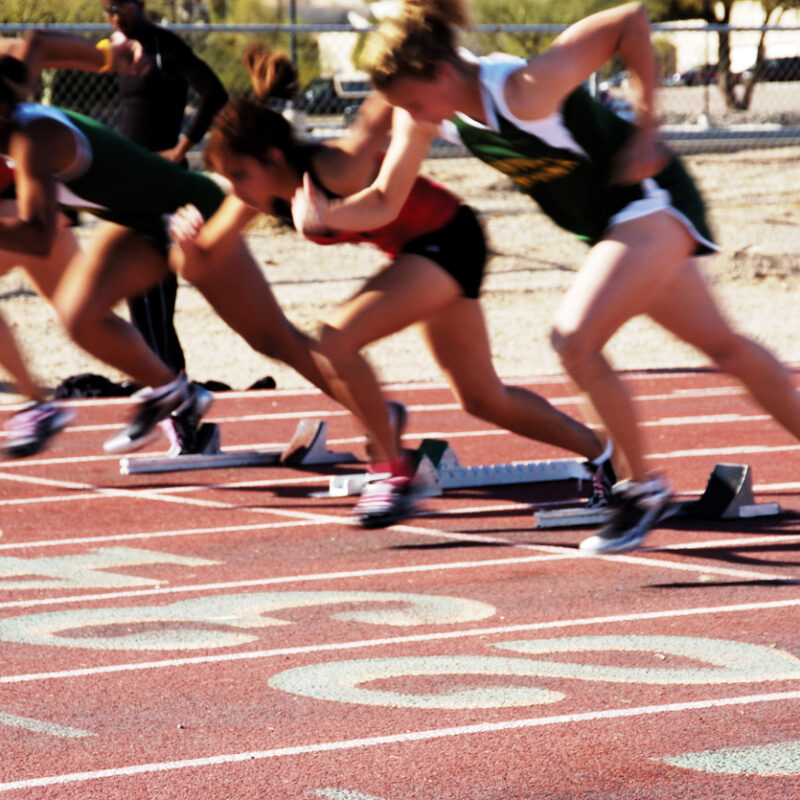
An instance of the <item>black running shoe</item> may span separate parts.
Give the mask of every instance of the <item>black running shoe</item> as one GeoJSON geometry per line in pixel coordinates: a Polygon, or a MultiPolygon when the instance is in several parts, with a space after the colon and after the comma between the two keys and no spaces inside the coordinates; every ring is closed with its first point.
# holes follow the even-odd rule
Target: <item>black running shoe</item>
{"type": "Polygon", "coordinates": [[[188,397],[181,406],[160,423],[170,443],[169,455],[183,455],[201,453],[203,448],[199,435],[201,419],[213,403],[213,394],[197,383],[192,382],[188,386],[188,397]]]}
{"type": "Polygon", "coordinates": [[[181,378],[163,387],[145,389],[135,395],[139,400],[134,416],[128,425],[105,442],[104,450],[109,453],[117,453],[128,452],[142,447],[158,433],[156,425],[185,403],[189,398],[190,385],[183,374],[181,378]]]}
{"type": "Polygon", "coordinates": [[[612,489],[616,481],[616,474],[609,458],[601,462],[587,461],[584,465],[591,475],[592,485],[592,494],[585,505],[587,509],[597,509],[608,508],[612,503],[612,489]]]}
{"type": "Polygon", "coordinates": [[[14,458],[31,456],[42,450],[53,437],[67,426],[75,416],[74,410],[65,408],[56,403],[40,402],[31,405],[14,415],[4,426],[9,436],[3,448],[5,455],[14,458]]]}
{"type": "Polygon", "coordinates": [[[597,533],[581,542],[580,550],[592,554],[623,553],[636,549],[641,545],[653,525],[657,523],[664,513],[671,496],[670,488],[662,477],[658,476],[644,482],[622,481],[614,486],[612,492],[612,517],[597,533]]]}

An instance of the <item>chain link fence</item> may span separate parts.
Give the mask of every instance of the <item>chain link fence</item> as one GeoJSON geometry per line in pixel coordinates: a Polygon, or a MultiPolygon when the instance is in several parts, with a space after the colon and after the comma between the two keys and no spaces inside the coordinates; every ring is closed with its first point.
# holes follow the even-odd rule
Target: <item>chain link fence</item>
{"type": "MultiPolygon", "coordinates": [[[[719,151],[800,143],[800,28],[771,26],[747,28],[706,25],[654,25],[654,42],[659,58],[661,85],[659,96],[660,119],[665,136],[681,151],[719,151]],[[755,68],[759,48],[762,54],[760,69],[755,68]]],[[[231,94],[247,94],[250,86],[240,57],[251,42],[259,41],[271,49],[289,53],[297,64],[303,89],[293,107],[298,124],[307,135],[320,138],[341,131],[370,88],[355,66],[364,33],[345,25],[171,25],[171,29],[183,37],[216,72],[231,94]]],[[[119,110],[116,76],[60,70],[44,72],[37,100],[76,110],[114,126],[119,110]]],[[[501,50],[522,55],[539,52],[563,27],[548,25],[504,26],[478,26],[464,34],[464,45],[478,54],[501,50]]],[[[627,93],[627,74],[621,64],[610,63],[589,82],[593,92],[623,115],[631,113],[627,93]]],[[[98,40],[109,33],[106,25],[54,25],[51,29],[76,33],[98,40]]],[[[31,25],[0,25],[0,35],[22,35],[31,25]]]]}

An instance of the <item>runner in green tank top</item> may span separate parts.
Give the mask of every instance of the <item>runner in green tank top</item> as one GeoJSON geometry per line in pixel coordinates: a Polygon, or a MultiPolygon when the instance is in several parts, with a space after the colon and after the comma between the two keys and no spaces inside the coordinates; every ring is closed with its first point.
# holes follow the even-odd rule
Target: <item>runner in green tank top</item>
{"type": "Polygon", "coordinates": [[[715,249],[704,218],[701,196],[680,163],[660,142],[655,116],[656,61],[647,13],[637,2],[593,14],[564,31],[546,51],[526,61],[502,55],[479,59],[458,48],[456,26],[466,24],[466,14],[459,0],[406,0],[401,15],[382,24],[366,43],[363,59],[376,88],[396,107],[390,148],[373,186],[349,198],[330,202],[308,187],[294,199],[296,224],[310,231],[327,228],[362,230],[384,224],[401,205],[435,135],[454,135],[483,160],[506,174],[540,203],[550,218],[591,244],[588,257],[556,313],[551,338],[566,371],[579,386],[616,446],[618,473],[628,476],[614,487],[614,511],[608,523],[580,546],[591,553],[623,552],[638,547],[661,516],[671,493],[664,476],[650,475],[630,393],[603,355],[604,345],[628,319],[643,313],[708,355],[719,366],[742,381],[756,401],[796,437],[800,439],[800,401],[787,370],[765,349],[735,332],[721,314],[692,257],[715,249]],[[630,69],[637,125],[619,122],[578,87],[615,54],[630,69]]]}
{"type": "MultiPolygon", "coordinates": [[[[45,259],[46,292],[73,340],[90,353],[151,389],[142,394],[132,421],[105,444],[110,453],[138,448],[155,435],[159,421],[170,422],[176,445],[190,451],[199,420],[212,401],[204,388],[175,373],[151,350],[135,327],[112,311],[120,300],[140,294],[169,274],[167,216],[190,202],[210,217],[221,204],[225,193],[207,176],[186,171],[86,117],[59,109],[18,102],[27,82],[24,65],[6,54],[0,61],[0,152],[14,161],[18,217],[0,221],[0,251],[7,251],[45,259]],[[86,210],[105,220],[85,252],[57,262],[51,256],[57,233],[56,216],[59,205],[86,210]]],[[[308,339],[288,322],[240,235],[225,240],[225,269],[200,270],[186,276],[204,295],[219,315],[257,351],[285,361],[318,387],[325,384],[309,353],[308,339]]],[[[74,37],[36,31],[24,56],[35,72],[42,65],[102,70],[114,65],[117,52],[74,37]]],[[[12,47],[0,40],[0,56],[12,47]]]]}

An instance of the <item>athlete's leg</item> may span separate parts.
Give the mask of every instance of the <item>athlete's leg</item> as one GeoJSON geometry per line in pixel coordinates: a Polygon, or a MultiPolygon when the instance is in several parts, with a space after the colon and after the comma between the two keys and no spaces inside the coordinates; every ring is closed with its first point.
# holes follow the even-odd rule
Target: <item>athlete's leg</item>
{"type": "MultiPolygon", "coordinates": [[[[50,299],[54,285],[60,277],[65,266],[79,251],[77,242],[64,217],[60,215],[57,222],[58,228],[50,253],[45,257],[10,252],[0,250],[0,274],[4,274],[17,266],[25,269],[37,289],[45,298],[50,299]]],[[[4,320],[0,320],[0,364],[8,371],[21,393],[32,400],[41,401],[45,399],[45,393],[32,376],[29,371],[11,330],[4,320]]],[[[0,201],[0,217],[16,217],[18,212],[17,202],[10,200],[0,201]]]]}
{"type": "Polygon", "coordinates": [[[763,408],[799,440],[800,438],[800,398],[787,369],[765,348],[733,330],[718,307],[696,264],[692,261],[687,263],[680,275],[654,303],[649,311],[650,316],[669,331],[705,353],[723,370],[739,379],[763,408]]]}
{"type": "Polygon", "coordinates": [[[330,392],[310,353],[310,339],[291,324],[279,306],[266,279],[243,240],[239,240],[226,255],[224,266],[208,262],[201,272],[197,270],[186,276],[202,293],[220,317],[255,350],[269,357],[286,363],[323,391],[330,392]]]}
{"type": "Polygon", "coordinates": [[[594,411],[627,461],[630,477],[637,481],[646,480],[647,474],[640,432],[630,394],[602,353],[603,346],[626,321],[649,310],[659,296],[675,280],[695,246],[695,242],[683,224],[665,211],[615,226],[604,240],[594,246],[556,313],[552,336],[553,343],[566,370],[586,396],[594,411]]]}
{"type": "Polygon", "coordinates": [[[423,330],[431,351],[447,378],[462,407],[469,413],[522,436],[551,444],[582,455],[589,459],[597,458],[603,450],[601,442],[591,429],[553,407],[547,400],[532,392],[520,387],[504,385],[494,369],[486,326],[479,301],[462,296],[423,322],[423,330]]]}
{"type": "Polygon", "coordinates": [[[393,262],[366,282],[357,294],[338,309],[322,326],[314,353],[334,396],[357,416],[371,437],[375,460],[393,462],[399,458],[395,433],[392,429],[381,389],[375,374],[360,350],[368,344],[405,328],[451,304],[462,293],[458,283],[437,264],[419,255],[402,254],[393,262]]]}
{"type": "Polygon", "coordinates": [[[108,223],[101,227],[87,251],[73,258],[52,295],[53,303],[73,340],[89,353],[123,372],[145,386],[160,386],[174,380],[175,374],[148,346],[135,327],[111,311],[121,300],[141,293],[169,274],[166,258],[153,246],[129,229],[108,223]]]}

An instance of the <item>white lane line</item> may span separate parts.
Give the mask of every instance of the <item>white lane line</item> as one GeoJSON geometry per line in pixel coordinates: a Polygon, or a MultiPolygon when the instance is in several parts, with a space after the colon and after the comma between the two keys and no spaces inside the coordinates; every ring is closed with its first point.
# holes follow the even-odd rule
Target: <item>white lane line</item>
{"type": "Polygon", "coordinates": [[[670,459],[695,457],[742,455],[768,453],[773,454],[796,451],[800,450],[800,444],[771,446],[755,445],[743,445],[721,447],[678,450],[647,455],[647,459],[670,459]]]}
{"type": "MultiPolygon", "coordinates": [[[[16,476],[0,472],[0,478],[43,485],[74,489],[96,491],[103,496],[156,500],[195,507],[237,510],[242,510],[240,506],[216,501],[161,494],[139,490],[115,489],[104,489],[79,483],[27,476],[16,476]]],[[[627,555],[601,556],[605,560],[612,559],[620,563],[690,572],[723,575],[740,578],[786,580],[785,576],[771,573],[718,568],[702,565],[684,564],[627,555]]],[[[254,507],[245,510],[255,513],[261,513],[286,519],[319,522],[324,521],[339,525],[351,523],[349,517],[341,515],[314,513],[268,507],[254,507]]],[[[523,543],[500,539],[493,536],[469,534],[470,540],[487,542],[495,545],[499,543],[523,549],[532,549],[565,557],[586,557],[574,549],[523,543]]],[[[452,533],[404,524],[394,526],[394,530],[431,538],[463,541],[465,534],[460,532],[452,533]]],[[[54,602],[71,602],[68,598],[54,602]]],[[[46,598],[45,603],[53,602],[46,598]]]]}
{"type": "Polygon", "coordinates": [[[574,551],[563,549],[557,552],[540,555],[476,561],[465,561],[431,564],[411,565],[389,568],[379,568],[300,575],[291,575],[236,581],[165,587],[154,589],[122,591],[90,594],[80,594],[57,598],[40,598],[29,600],[15,600],[0,603],[0,608],[27,608],[45,605],[74,604],[98,600],[112,600],[196,592],[217,592],[224,589],[238,589],[250,587],[377,577],[473,568],[484,569],[488,567],[555,561],[574,557],[574,551]]]}
{"type": "Polygon", "coordinates": [[[379,746],[430,741],[456,737],[579,723],[694,711],[768,703],[795,701],[800,699],[800,691],[788,691],[656,705],[598,710],[586,712],[492,722],[408,732],[397,734],[279,747],[272,749],[213,755],[182,760],[146,763],[99,770],[71,773],[0,783],[0,792],[84,782],[113,777],[131,776],[246,762],[276,758],[337,752],[379,746]]]}
{"type": "Polygon", "coordinates": [[[104,543],[118,541],[141,540],[199,535],[210,535],[251,531],[267,531],[284,528],[296,528],[315,525],[324,524],[323,520],[317,521],[312,520],[299,522],[295,521],[289,521],[273,523],[260,523],[224,526],[203,527],[122,534],[115,534],[104,536],[87,536],[50,540],[32,541],[0,544],[0,551],[37,549],[79,544],[86,544],[97,545],[104,543]]]}
{"type": "Polygon", "coordinates": [[[23,717],[2,712],[0,712],[0,725],[18,728],[33,732],[68,739],[83,738],[95,735],[89,731],[55,724],[35,719],[23,717]]]}
{"type": "MultiPolygon", "coordinates": [[[[392,574],[419,573],[449,569],[482,568],[511,564],[582,558],[595,558],[628,565],[734,578],[738,579],[769,580],[791,583],[796,579],[779,573],[713,566],[709,564],[692,564],[630,554],[601,556],[588,556],[575,548],[502,539],[492,535],[457,532],[453,533],[407,525],[396,525],[393,529],[429,538],[462,541],[480,542],[511,547],[517,550],[537,550],[543,555],[476,561],[442,562],[385,569],[373,569],[315,574],[278,576],[269,578],[176,586],[118,592],[87,594],[73,594],[63,597],[0,602],[0,608],[31,608],[40,606],[82,603],[87,601],[142,597],[258,586],[370,577],[392,574]]],[[[308,515],[312,523],[318,521],[313,515],[308,515]]],[[[708,541],[705,546],[713,546],[713,541],[708,541]]],[[[660,552],[657,547],[651,552],[660,552]]]]}
{"type": "Polygon", "coordinates": [[[331,643],[277,648],[240,652],[145,661],[47,672],[0,676],[0,685],[88,677],[105,674],[255,660],[294,655],[314,655],[367,648],[472,639],[493,636],[504,636],[541,631],[560,630],[577,627],[588,627],[646,621],[663,621],[669,619],[775,610],[800,606],[800,598],[777,601],[766,601],[720,606],[699,607],[652,612],[610,615],[458,630],[331,643]]]}
{"type": "Polygon", "coordinates": [[[757,547],[763,545],[792,545],[800,543],[800,535],[778,533],[768,535],[727,539],[719,539],[697,542],[681,543],[648,548],[648,552],[664,552],[700,550],[723,548],[741,549],[747,547],[757,547]]]}

